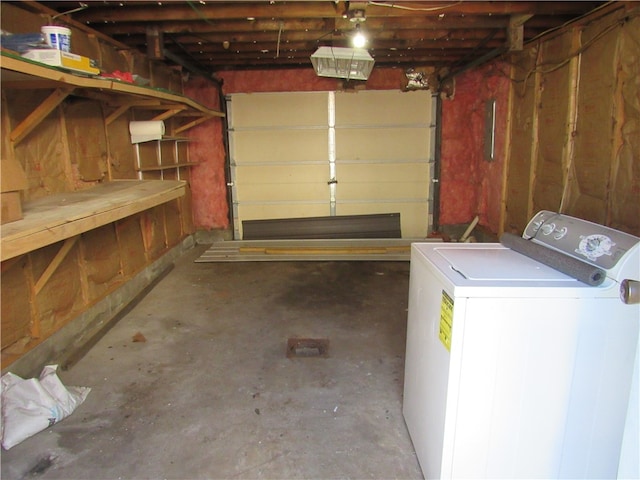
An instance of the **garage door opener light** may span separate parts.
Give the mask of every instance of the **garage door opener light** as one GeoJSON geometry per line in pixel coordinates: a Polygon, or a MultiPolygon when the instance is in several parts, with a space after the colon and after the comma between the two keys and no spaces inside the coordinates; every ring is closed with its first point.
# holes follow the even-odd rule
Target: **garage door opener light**
{"type": "Polygon", "coordinates": [[[321,46],[310,57],[315,71],[318,76],[359,80],[367,80],[373,68],[375,62],[366,49],[338,47],[321,46]]]}

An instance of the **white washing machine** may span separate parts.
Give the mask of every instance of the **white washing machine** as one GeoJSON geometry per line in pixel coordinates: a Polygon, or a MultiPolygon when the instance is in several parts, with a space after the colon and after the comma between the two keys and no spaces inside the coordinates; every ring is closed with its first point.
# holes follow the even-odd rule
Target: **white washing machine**
{"type": "Polygon", "coordinates": [[[629,405],[638,342],[640,310],[633,293],[640,278],[640,238],[568,216],[544,211],[533,217],[520,240],[526,240],[606,274],[595,287],[501,244],[416,243],[412,245],[403,414],[425,478],[616,478],[623,457],[625,471],[633,473],[638,461],[637,396],[629,405]],[[621,284],[632,291],[631,298],[621,299],[621,284]],[[625,428],[630,405],[636,418],[625,428]]]}

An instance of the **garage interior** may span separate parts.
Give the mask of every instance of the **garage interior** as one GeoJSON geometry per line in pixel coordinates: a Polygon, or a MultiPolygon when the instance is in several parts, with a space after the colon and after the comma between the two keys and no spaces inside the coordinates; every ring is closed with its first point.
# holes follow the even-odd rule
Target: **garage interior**
{"type": "Polygon", "coordinates": [[[36,378],[45,365],[57,364],[64,384],[90,387],[92,392],[72,416],[2,453],[3,478],[422,478],[402,416],[402,384],[409,275],[408,247],[412,241],[496,241],[504,232],[520,235],[531,217],[540,210],[560,212],[640,236],[640,6],[634,2],[110,2],[2,2],[2,143],[1,312],[2,372],[36,378]],[[26,59],[10,37],[38,33],[47,24],[71,29],[71,53],[91,60],[90,74],[26,59]],[[357,78],[361,71],[319,76],[310,58],[322,48],[349,49],[357,32],[367,35],[367,80],[357,78]],[[159,137],[136,142],[131,130],[139,122],[164,128],[159,137]]]}

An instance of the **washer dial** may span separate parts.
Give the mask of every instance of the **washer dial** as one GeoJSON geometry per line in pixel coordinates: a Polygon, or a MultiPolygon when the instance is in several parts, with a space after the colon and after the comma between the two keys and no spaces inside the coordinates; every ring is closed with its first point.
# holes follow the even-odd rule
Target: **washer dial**
{"type": "Polygon", "coordinates": [[[593,235],[580,236],[580,241],[576,253],[582,254],[590,260],[594,261],[598,258],[604,255],[611,255],[612,253],[611,249],[615,244],[608,236],[600,234],[591,234],[593,235]]]}

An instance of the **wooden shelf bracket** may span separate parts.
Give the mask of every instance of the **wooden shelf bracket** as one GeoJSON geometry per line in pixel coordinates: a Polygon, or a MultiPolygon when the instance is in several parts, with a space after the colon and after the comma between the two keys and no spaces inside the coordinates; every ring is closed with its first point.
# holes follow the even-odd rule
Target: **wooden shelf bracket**
{"type": "Polygon", "coordinates": [[[54,258],[37,281],[35,282],[34,289],[36,296],[41,290],[65,258],[80,237],[80,235],[76,235],[76,236],[66,239],[54,258]]]}
{"type": "Polygon", "coordinates": [[[49,114],[73,92],[73,89],[65,88],[58,88],[51,93],[48,97],[11,132],[10,136],[10,140],[16,145],[29,135],[49,114]]]}

